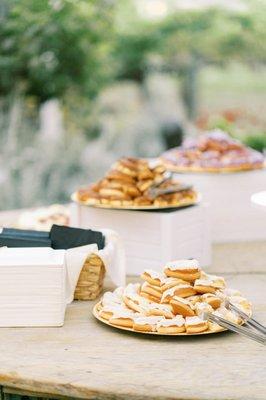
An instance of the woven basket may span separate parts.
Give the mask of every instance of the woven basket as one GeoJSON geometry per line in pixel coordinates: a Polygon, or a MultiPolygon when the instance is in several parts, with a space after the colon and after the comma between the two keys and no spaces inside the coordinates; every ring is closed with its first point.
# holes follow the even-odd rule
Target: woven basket
{"type": "Polygon", "coordinates": [[[97,298],[101,294],[103,287],[103,282],[105,274],[105,267],[102,261],[99,256],[95,254],[91,254],[86,260],[81,271],[75,291],[74,299],[79,300],[93,300],[97,298]]]}

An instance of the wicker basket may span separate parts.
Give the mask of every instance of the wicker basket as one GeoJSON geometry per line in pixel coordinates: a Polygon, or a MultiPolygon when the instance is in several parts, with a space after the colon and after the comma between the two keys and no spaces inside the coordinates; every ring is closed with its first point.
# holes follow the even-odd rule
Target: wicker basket
{"type": "Polygon", "coordinates": [[[103,282],[105,274],[105,267],[103,262],[97,254],[91,254],[86,260],[81,271],[75,291],[74,299],[79,300],[93,300],[97,298],[101,294],[103,287],[103,282]]]}

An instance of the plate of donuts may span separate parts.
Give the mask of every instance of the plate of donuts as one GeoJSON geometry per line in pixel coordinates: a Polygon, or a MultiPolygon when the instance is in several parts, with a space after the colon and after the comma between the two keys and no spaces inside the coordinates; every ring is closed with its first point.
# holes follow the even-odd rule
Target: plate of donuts
{"type": "Polygon", "coordinates": [[[164,267],[162,273],[148,269],[141,274],[142,283],[130,283],[125,287],[118,287],[112,292],[106,292],[98,303],[93,307],[93,315],[100,321],[105,324],[122,330],[146,334],[180,336],[203,335],[221,332],[227,330],[220,326],[204,319],[204,313],[209,312],[240,325],[244,323],[239,316],[224,306],[228,300],[249,315],[251,315],[251,303],[237,290],[227,288],[224,277],[208,274],[201,269],[197,260],[190,259],[188,260],[177,260],[167,263],[164,267]]]}
{"type": "Polygon", "coordinates": [[[133,158],[122,158],[115,163],[102,179],[86,187],[81,188],[71,195],[73,201],[83,205],[101,208],[105,208],[135,210],[154,210],[176,208],[187,207],[197,204],[200,200],[200,194],[188,185],[186,189],[181,190],[183,183],[176,180],[168,173],[163,165],[158,162],[152,163],[148,160],[133,158]],[[168,189],[173,186],[177,187],[177,191],[171,193],[158,195],[155,197],[151,197],[150,192],[150,188],[163,189],[168,189]]]}

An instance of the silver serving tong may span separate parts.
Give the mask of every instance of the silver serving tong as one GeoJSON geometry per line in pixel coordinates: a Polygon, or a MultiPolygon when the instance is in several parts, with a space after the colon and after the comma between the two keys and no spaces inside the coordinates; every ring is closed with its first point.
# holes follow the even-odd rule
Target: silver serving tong
{"type": "Polygon", "coordinates": [[[265,332],[266,328],[255,320],[249,317],[247,314],[240,310],[234,305],[227,300],[228,307],[238,314],[246,322],[255,329],[261,333],[258,333],[251,329],[243,326],[238,325],[234,323],[212,313],[208,312],[203,313],[203,319],[208,320],[217,324],[227,329],[240,334],[258,342],[264,345],[266,344],[266,336],[265,332]]]}
{"type": "Polygon", "coordinates": [[[156,197],[161,195],[175,193],[184,191],[189,190],[190,190],[194,187],[192,185],[182,184],[175,184],[166,188],[159,188],[161,185],[171,179],[173,173],[169,173],[164,175],[166,176],[160,181],[153,184],[147,191],[147,195],[151,198],[156,198],[156,197]]]}

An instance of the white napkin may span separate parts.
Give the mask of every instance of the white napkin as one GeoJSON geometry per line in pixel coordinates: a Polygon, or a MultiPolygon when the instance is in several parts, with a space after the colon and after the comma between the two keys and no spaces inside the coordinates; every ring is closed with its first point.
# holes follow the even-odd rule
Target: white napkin
{"type": "Polygon", "coordinates": [[[114,284],[118,286],[122,286],[125,285],[126,272],[125,269],[125,253],[121,238],[119,236],[116,232],[108,229],[103,229],[102,232],[105,237],[105,248],[99,251],[96,244],[87,245],[66,250],[65,263],[66,261],[66,303],[68,304],[72,302],[74,297],[74,293],[83,264],[88,256],[93,253],[98,255],[102,260],[105,266],[107,272],[114,284]]]}

